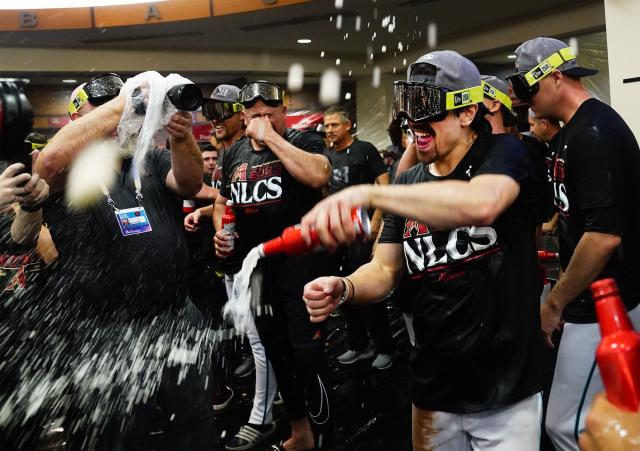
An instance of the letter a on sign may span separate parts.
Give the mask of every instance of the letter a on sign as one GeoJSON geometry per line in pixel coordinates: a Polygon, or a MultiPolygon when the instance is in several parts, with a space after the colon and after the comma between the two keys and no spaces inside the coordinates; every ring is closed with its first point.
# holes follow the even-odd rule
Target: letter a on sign
{"type": "Polygon", "coordinates": [[[145,21],[148,21],[152,19],[156,19],[161,20],[161,16],[160,12],[158,8],[155,4],[152,4],[148,6],[145,16],[145,21]]]}

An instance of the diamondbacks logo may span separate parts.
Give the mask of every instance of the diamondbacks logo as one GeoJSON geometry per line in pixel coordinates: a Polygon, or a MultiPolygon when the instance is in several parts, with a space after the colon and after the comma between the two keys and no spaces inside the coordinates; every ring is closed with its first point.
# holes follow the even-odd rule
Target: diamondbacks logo
{"type": "Polygon", "coordinates": [[[248,164],[247,163],[243,163],[235,169],[233,174],[231,178],[231,182],[241,181],[246,182],[247,180],[247,168],[248,164]]]}
{"type": "Polygon", "coordinates": [[[413,237],[417,237],[429,234],[430,232],[429,228],[425,225],[418,222],[410,219],[406,219],[405,224],[403,236],[405,239],[413,237]]]}
{"type": "Polygon", "coordinates": [[[255,166],[250,168],[248,178],[247,176],[248,164],[244,163],[237,167],[233,173],[231,180],[231,189],[232,199],[237,206],[253,206],[272,203],[280,203],[283,191],[282,186],[282,176],[283,168],[282,163],[278,160],[255,166]]]}

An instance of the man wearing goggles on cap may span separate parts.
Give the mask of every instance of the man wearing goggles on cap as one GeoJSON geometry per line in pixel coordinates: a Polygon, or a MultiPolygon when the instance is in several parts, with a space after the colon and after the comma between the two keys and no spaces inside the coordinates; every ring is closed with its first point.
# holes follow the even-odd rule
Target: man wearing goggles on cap
{"type": "Polygon", "coordinates": [[[588,289],[593,280],[614,277],[636,329],[640,327],[640,250],[638,234],[640,227],[640,150],[632,132],[621,117],[609,106],[592,97],[582,84],[581,77],[596,74],[596,70],[579,67],[571,50],[563,41],[542,37],[525,42],[516,49],[516,74],[510,77],[516,95],[529,102],[536,116],[564,122],[565,126],[553,140],[551,169],[556,207],[559,217],[560,264],[563,270],[561,277],[541,307],[542,328],[550,345],[553,332],[564,322],[546,418],[546,428],[556,448],[563,450],[578,450],[578,433],[583,429],[587,409],[596,393],[603,389],[601,378],[594,362],[594,353],[600,339],[593,299],[588,289]]]}
{"type": "MultiPolygon", "coordinates": [[[[165,128],[170,138],[170,150],[157,148],[149,149],[140,164],[134,164],[132,155],[121,148],[114,183],[111,187],[102,186],[102,196],[86,208],[71,210],[61,198],[50,223],[60,252],[59,277],[52,281],[47,301],[55,312],[52,328],[63,326],[65,334],[55,352],[64,355],[58,361],[62,373],[73,382],[76,368],[83,367],[82,381],[99,379],[105,370],[91,357],[96,355],[111,375],[103,388],[87,393],[84,386],[70,382],[70,396],[64,402],[54,399],[63,411],[69,447],[140,448],[157,403],[166,417],[165,439],[170,449],[208,449],[215,444],[210,386],[203,383],[208,375],[210,354],[205,351],[202,316],[193,305],[188,295],[186,281],[189,265],[188,251],[182,227],[180,197],[192,197],[201,189],[203,165],[200,151],[191,132],[191,113],[180,111],[171,116],[165,128]],[[192,355],[188,362],[170,355],[171,348],[192,355]],[[144,367],[145,375],[140,374],[138,367],[144,367]],[[138,396],[144,390],[144,399],[138,396]]],[[[53,137],[36,163],[36,168],[58,193],[66,190],[67,169],[91,142],[112,138],[125,111],[125,93],[108,89],[121,85],[109,75],[110,82],[100,90],[96,85],[100,78],[92,80],[74,92],[69,109],[74,119],[53,137]]]]}
{"type": "MultiPolygon", "coordinates": [[[[240,140],[229,149],[224,157],[222,175],[223,181],[215,207],[217,229],[227,200],[233,199],[237,234],[234,253],[242,259],[256,245],[280,235],[286,227],[299,223],[302,217],[321,197],[321,189],[328,181],[331,169],[328,159],[323,154],[323,142],[319,136],[286,128],[286,108],[283,104],[283,92],[275,85],[265,82],[247,84],[240,92],[240,101],[244,106],[243,117],[247,126],[245,134],[249,139],[240,140]]],[[[262,260],[260,269],[263,277],[261,309],[274,313],[255,316],[255,322],[267,355],[274,369],[281,394],[286,406],[291,423],[292,436],[281,445],[274,445],[274,449],[298,450],[331,447],[332,412],[329,402],[330,385],[326,380],[327,365],[324,350],[325,335],[323,325],[312,325],[300,299],[303,285],[317,274],[315,267],[322,257],[316,253],[314,256],[275,256],[262,260]]],[[[230,254],[228,243],[217,233],[215,241],[217,253],[223,257],[230,254]]]]}
{"type": "Polygon", "coordinates": [[[492,135],[484,117],[483,93],[479,71],[470,61],[453,51],[436,51],[420,57],[408,70],[408,82],[395,82],[395,114],[409,119],[420,163],[399,175],[392,186],[362,185],[344,190],[320,202],[303,220],[303,233],[315,227],[325,247],[355,240],[353,224],[347,213],[354,207],[380,208],[387,213],[373,260],[346,278],[323,277],[305,285],[304,300],[313,321],[323,321],[340,303],[364,304],[377,302],[395,288],[404,273],[416,343],[411,356],[413,437],[414,449],[458,450],[483,447],[489,440],[494,450],[538,450],[540,433],[540,353],[542,342],[536,315],[540,292],[535,241],[535,219],[530,211],[537,194],[529,188],[529,168],[524,147],[514,136],[503,134],[492,135]]]}
{"type": "MultiPolygon", "coordinates": [[[[543,224],[553,216],[553,193],[551,185],[548,181],[546,167],[547,147],[534,138],[518,132],[517,136],[525,146],[533,173],[530,181],[534,184],[533,188],[538,191],[540,202],[536,214],[539,226],[536,234],[540,243],[543,224]]],[[[483,103],[488,111],[485,117],[489,123],[493,134],[508,133],[507,128],[517,126],[517,121],[515,113],[512,109],[512,101],[508,94],[508,84],[494,76],[482,75],[482,84],[484,95],[483,103]]]]}
{"type": "MultiPolygon", "coordinates": [[[[225,448],[230,451],[247,449],[263,441],[275,431],[272,413],[273,403],[277,390],[274,372],[266,357],[265,351],[260,341],[255,325],[250,325],[247,332],[256,371],[254,396],[248,423],[242,426],[237,434],[230,439],[225,448]]],[[[202,106],[203,115],[211,122],[216,139],[223,145],[213,175],[213,187],[219,189],[222,182],[222,169],[223,159],[233,144],[243,137],[245,128],[241,113],[243,107],[239,100],[240,89],[235,86],[223,84],[215,88],[209,99],[204,99],[202,106]]],[[[220,365],[216,366],[214,376],[214,410],[222,410],[233,397],[233,390],[226,385],[229,368],[225,361],[220,365]]],[[[241,261],[236,255],[223,258],[216,256],[216,270],[224,273],[225,284],[227,291],[227,297],[230,297],[234,274],[240,269],[241,261]]],[[[185,226],[190,218],[213,217],[213,205],[196,210],[185,218],[185,226]]],[[[226,241],[235,237],[230,237],[220,230],[220,215],[217,219],[217,239],[226,241]]],[[[216,306],[220,315],[222,311],[222,306],[216,306]]]]}
{"type": "Polygon", "coordinates": [[[119,94],[120,90],[124,84],[120,76],[114,73],[106,73],[94,77],[86,83],[81,85],[74,90],[71,97],[68,109],[69,115],[72,121],[86,114],[96,107],[101,105],[114,98],[119,94]]]}

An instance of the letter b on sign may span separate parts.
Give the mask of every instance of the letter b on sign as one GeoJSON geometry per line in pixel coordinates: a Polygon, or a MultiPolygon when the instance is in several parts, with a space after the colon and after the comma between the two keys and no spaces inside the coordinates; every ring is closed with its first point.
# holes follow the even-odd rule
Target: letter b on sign
{"type": "Polygon", "coordinates": [[[37,14],[33,12],[21,12],[19,15],[19,20],[20,28],[35,28],[38,24],[37,14]]]}

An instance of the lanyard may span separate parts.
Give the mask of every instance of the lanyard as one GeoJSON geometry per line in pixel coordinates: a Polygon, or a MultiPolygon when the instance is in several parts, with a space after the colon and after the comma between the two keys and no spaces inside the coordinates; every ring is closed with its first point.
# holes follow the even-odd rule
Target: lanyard
{"type": "MultiPolygon", "coordinates": [[[[131,167],[132,174],[134,181],[136,196],[136,200],[141,208],[143,199],[142,190],[141,180],[138,169],[134,162],[131,167]]],[[[100,186],[103,193],[107,199],[108,205],[113,208],[116,212],[120,210],[116,206],[106,186],[101,183],[100,186]]]]}

